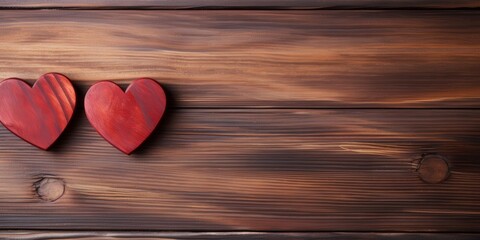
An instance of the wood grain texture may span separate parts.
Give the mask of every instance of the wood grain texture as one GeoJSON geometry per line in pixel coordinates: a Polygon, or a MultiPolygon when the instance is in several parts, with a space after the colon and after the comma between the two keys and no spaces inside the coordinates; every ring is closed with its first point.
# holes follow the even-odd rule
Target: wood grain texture
{"type": "Polygon", "coordinates": [[[123,84],[139,77],[156,78],[175,99],[175,107],[198,108],[230,108],[234,107],[257,108],[322,108],[391,107],[480,108],[480,67],[480,32],[480,16],[477,11],[209,11],[207,15],[204,11],[30,11],[13,10],[0,12],[0,79],[15,76],[34,81],[41,72],[60,71],[75,81],[90,85],[99,80],[113,80],[123,84]]]}
{"type": "Polygon", "coordinates": [[[477,240],[480,236],[480,234],[469,234],[455,233],[451,234],[419,233],[377,233],[333,232],[311,232],[307,233],[291,232],[280,232],[276,233],[268,232],[177,232],[126,232],[83,231],[79,232],[71,231],[64,231],[60,232],[50,231],[0,231],[0,238],[12,240],[37,240],[56,239],[103,240],[126,239],[142,239],[146,240],[151,239],[186,240],[196,239],[211,240],[289,240],[293,239],[312,240],[341,240],[345,239],[360,240],[369,240],[373,239],[378,240],[449,240],[453,239],[458,240],[477,240]]]}
{"type": "Polygon", "coordinates": [[[476,8],[480,7],[480,2],[473,0],[387,0],[304,0],[222,0],[140,0],[79,0],[75,1],[63,0],[0,0],[0,6],[7,8],[76,8],[80,9],[85,8],[131,8],[154,9],[236,9],[240,8],[257,9],[351,9],[400,8],[440,8],[476,8]]]}
{"type": "Polygon", "coordinates": [[[0,228],[4,229],[163,230],[173,231],[177,230],[326,231],[461,231],[476,232],[480,223],[480,164],[479,160],[480,113],[475,110],[280,110],[226,110],[174,109],[166,115],[165,121],[138,153],[127,156],[113,148],[98,135],[82,114],[77,115],[68,133],[48,153],[37,149],[11,135],[6,129],[0,128],[0,216],[0,228]],[[430,184],[423,182],[415,171],[419,160],[424,153],[437,153],[448,159],[451,169],[449,178],[441,184],[430,184]],[[32,185],[45,175],[50,175],[65,182],[65,194],[53,204],[38,199],[32,185]]]}
{"type": "Polygon", "coordinates": [[[29,86],[27,83],[20,79],[12,78],[7,79],[0,82],[0,122],[14,134],[35,146],[41,149],[46,150],[55,142],[67,126],[73,114],[76,104],[76,96],[74,88],[68,78],[58,73],[43,74],[33,86],[29,86]]]}
{"type": "Polygon", "coordinates": [[[126,154],[130,154],[143,143],[158,125],[165,111],[167,102],[165,93],[159,83],[152,79],[144,78],[134,80],[125,91],[113,82],[107,81],[101,81],[91,86],[85,96],[84,106],[86,115],[89,121],[92,125],[102,137],[115,147],[126,154]]]}

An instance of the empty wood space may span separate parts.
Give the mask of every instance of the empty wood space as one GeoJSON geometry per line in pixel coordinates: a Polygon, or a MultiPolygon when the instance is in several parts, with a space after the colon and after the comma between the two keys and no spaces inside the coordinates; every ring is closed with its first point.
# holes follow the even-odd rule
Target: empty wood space
{"type": "Polygon", "coordinates": [[[272,108],[324,108],[391,107],[478,108],[480,92],[479,41],[480,18],[477,11],[210,11],[73,11],[45,10],[27,11],[13,10],[0,13],[0,78],[17,77],[33,81],[45,72],[60,71],[73,80],[81,88],[85,88],[100,80],[112,80],[126,84],[139,77],[151,77],[157,79],[167,90],[175,102],[173,107],[272,108]]]}
{"type": "Polygon", "coordinates": [[[450,234],[428,233],[362,233],[342,232],[314,233],[284,232],[273,233],[271,232],[181,232],[131,232],[119,231],[115,232],[95,231],[88,232],[62,231],[53,232],[51,231],[10,231],[3,233],[3,237],[14,240],[33,240],[56,239],[106,240],[125,239],[161,239],[184,240],[198,239],[213,240],[221,240],[225,239],[238,240],[250,239],[255,240],[280,240],[295,239],[314,240],[321,239],[330,240],[353,239],[365,240],[374,239],[397,240],[448,240],[452,239],[461,240],[476,240],[480,236],[477,234],[466,234],[456,233],[450,234]]]}
{"type": "Polygon", "coordinates": [[[168,0],[118,0],[114,1],[110,0],[79,0],[75,1],[63,0],[24,0],[20,1],[16,0],[0,0],[0,6],[6,9],[11,8],[27,8],[32,9],[51,8],[74,9],[114,9],[118,8],[127,9],[247,9],[251,10],[266,9],[274,10],[277,9],[383,9],[416,9],[420,8],[445,9],[472,8],[480,8],[480,2],[473,0],[424,0],[420,1],[410,0],[391,0],[387,1],[381,0],[240,0],[178,0],[174,1],[168,0]]]}
{"type": "Polygon", "coordinates": [[[77,109],[67,129],[50,151],[43,151],[31,146],[0,125],[0,239],[346,239],[479,239],[480,216],[480,18],[478,1],[342,0],[278,0],[239,1],[227,0],[54,1],[30,0],[24,1],[0,0],[0,80],[12,77],[22,78],[31,83],[46,72],[60,72],[70,78],[77,92],[77,109]],[[83,103],[86,90],[99,80],[113,80],[124,88],[139,77],[155,78],[167,92],[167,112],[159,127],[140,149],[128,156],[115,149],[96,132],[85,117],[83,103]]]}

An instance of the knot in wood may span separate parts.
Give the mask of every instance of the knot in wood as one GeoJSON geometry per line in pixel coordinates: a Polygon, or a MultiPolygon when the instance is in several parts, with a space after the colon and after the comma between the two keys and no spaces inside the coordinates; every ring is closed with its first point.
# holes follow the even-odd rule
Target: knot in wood
{"type": "Polygon", "coordinates": [[[443,156],[435,154],[430,154],[423,157],[419,164],[417,169],[419,176],[424,182],[429,183],[440,183],[446,180],[450,173],[449,165],[447,161],[443,156]]]}
{"type": "Polygon", "coordinates": [[[65,182],[62,180],[58,178],[50,177],[43,177],[43,178],[36,182],[34,184],[35,191],[38,197],[44,201],[53,202],[57,200],[62,197],[65,191],[65,182]]]}

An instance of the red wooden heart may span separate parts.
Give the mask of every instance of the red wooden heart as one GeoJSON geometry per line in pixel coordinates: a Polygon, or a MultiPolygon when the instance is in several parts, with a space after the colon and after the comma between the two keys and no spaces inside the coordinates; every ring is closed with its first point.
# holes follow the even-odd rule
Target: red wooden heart
{"type": "Polygon", "coordinates": [[[161,86],[154,79],[142,78],[132,82],[125,92],[113,82],[107,81],[102,81],[95,84],[87,91],[85,98],[85,111],[88,119],[97,132],[111,144],[118,149],[126,154],[133,152],[137,147],[141,145],[157,126],[163,116],[166,106],[166,96],[161,86]]]}
{"type": "Polygon", "coordinates": [[[46,150],[54,143],[66,127],[72,116],[75,108],[76,100],[76,96],[74,88],[68,78],[58,73],[47,73],[40,77],[32,87],[22,80],[15,78],[6,79],[0,83],[0,122],[14,134],[33,145],[41,149],[46,150]]]}

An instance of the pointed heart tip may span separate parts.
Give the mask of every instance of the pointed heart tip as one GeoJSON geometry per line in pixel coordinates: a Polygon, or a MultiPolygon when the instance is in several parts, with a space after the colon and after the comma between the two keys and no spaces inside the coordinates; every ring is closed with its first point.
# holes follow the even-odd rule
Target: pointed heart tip
{"type": "Polygon", "coordinates": [[[42,150],[47,151],[49,150],[50,146],[46,147],[37,146],[33,145],[36,147],[42,150]]]}
{"type": "Polygon", "coordinates": [[[128,151],[127,150],[123,150],[119,149],[121,152],[127,155],[131,155],[135,150],[136,149],[128,151]]]}
{"type": "Polygon", "coordinates": [[[49,145],[45,144],[37,144],[24,140],[28,143],[42,150],[48,151],[51,147],[56,141],[52,141],[54,142],[47,144],[49,145]]]}

